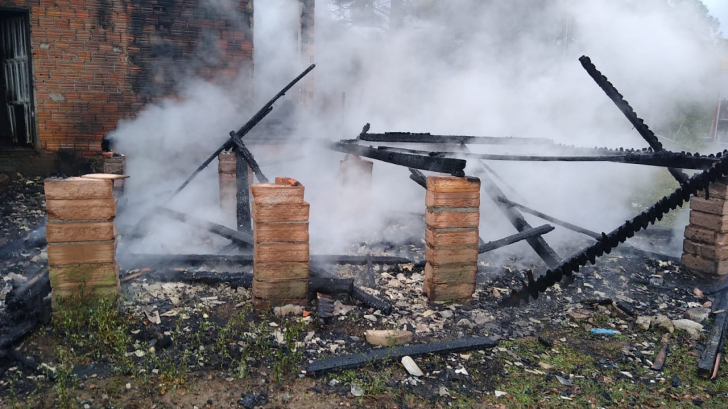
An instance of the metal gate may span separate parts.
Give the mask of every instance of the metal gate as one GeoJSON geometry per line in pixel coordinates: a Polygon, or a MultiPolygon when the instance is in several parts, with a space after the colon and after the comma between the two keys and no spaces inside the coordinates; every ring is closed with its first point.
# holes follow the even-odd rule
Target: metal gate
{"type": "Polygon", "coordinates": [[[14,16],[0,19],[0,43],[3,62],[7,106],[13,142],[18,143],[22,140],[28,144],[32,144],[32,119],[28,50],[27,21],[26,16],[14,16]],[[19,120],[23,121],[22,128],[19,128],[19,120]],[[20,131],[24,135],[17,135],[20,131]]]}

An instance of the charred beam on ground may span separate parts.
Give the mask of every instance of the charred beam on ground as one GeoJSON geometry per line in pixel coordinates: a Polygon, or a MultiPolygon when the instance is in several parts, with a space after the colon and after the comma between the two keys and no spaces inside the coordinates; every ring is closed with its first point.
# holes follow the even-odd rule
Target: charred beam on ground
{"type": "Polygon", "coordinates": [[[192,226],[200,228],[230,240],[239,245],[253,245],[253,236],[249,232],[243,231],[237,231],[221,225],[201,219],[179,212],[166,208],[158,208],[158,214],[165,216],[192,226]]]}
{"type": "Polygon", "coordinates": [[[543,144],[548,145],[553,144],[553,140],[545,138],[494,137],[472,136],[450,135],[434,135],[427,133],[391,132],[383,133],[362,133],[357,138],[361,140],[371,142],[398,143],[444,144],[454,144],[458,145],[465,144],[494,145],[528,145],[543,144]]]}
{"type": "Polygon", "coordinates": [[[466,165],[466,161],[462,159],[428,156],[427,152],[408,153],[410,152],[397,152],[381,148],[376,148],[360,145],[354,143],[341,141],[325,145],[331,150],[374,159],[393,164],[421,170],[426,170],[460,177],[464,176],[464,169],[466,165]]]}
{"type": "MultiPolygon", "coordinates": [[[[608,79],[595,66],[587,56],[583,56],[578,59],[583,67],[597,84],[615,104],[655,152],[663,151],[663,147],[655,135],[644,122],[645,121],[639,118],[634,110],[608,79]]],[[[688,176],[682,172],[673,168],[667,169],[677,181],[682,184],[688,180],[688,176]]]]}
{"type": "Polygon", "coordinates": [[[433,354],[455,353],[496,347],[497,342],[488,337],[473,337],[475,338],[457,339],[453,340],[388,348],[374,349],[365,353],[354,354],[334,357],[316,361],[308,365],[306,371],[309,375],[318,376],[328,372],[350,369],[355,369],[388,360],[394,360],[398,361],[405,356],[416,357],[433,354]]]}
{"type": "Polygon", "coordinates": [[[538,227],[529,229],[501,239],[480,244],[479,246],[478,253],[480,254],[494,250],[520,241],[545,234],[555,229],[552,225],[543,225],[538,227]]]}
{"type": "Polygon", "coordinates": [[[716,366],[716,359],[720,353],[724,344],[728,325],[728,289],[719,296],[720,300],[716,300],[717,307],[711,331],[700,359],[698,363],[698,374],[705,378],[709,378],[713,376],[716,366]]]}
{"type": "MultiPolygon", "coordinates": [[[[266,104],[247,122],[235,133],[239,138],[243,138],[254,127],[267,115],[272,111],[274,103],[293,87],[299,81],[315,68],[315,64],[312,64],[288,84],[266,104]]],[[[228,138],[225,143],[209,156],[173,193],[170,199],[174,197],[180,192],[205,168],[222,152],[233,147],[234,144],[231,138],[228,138]]],[[[238,156],[238,162],[241,162],[240,158],[238,156]]]]}

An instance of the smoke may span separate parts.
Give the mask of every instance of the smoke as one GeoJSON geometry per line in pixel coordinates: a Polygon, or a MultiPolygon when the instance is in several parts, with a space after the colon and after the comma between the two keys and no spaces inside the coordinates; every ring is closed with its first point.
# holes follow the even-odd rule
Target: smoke
{"type": "MultiPolygon", "coordinates": [[[[405,1],[405,15],[400,24],[388,21],[388,1],[370,2],[375,8],[342,9],[340,5],[353,3],[318,0],[316,7],[316,59],[314,108],[300,113],[287,151],[249,146],[268,177],[285,176],[296,178],[306,186],[306,200],[311,203],[311,253],[336,253],[361,240],[423,238],[422,225],[408,219],[394,224],[401,212],[424,212],[424,190],[408,179],[407,169],[376,161],[370,194],[339,188],[338,165],[345,155],[320,148],[323,141],[355,138],[365,123],[372,123],[371,132],[399,131],[490,136],[539,137],[574,145],[642,148],[648,146],[582,68],[577,59],[586,53],[654,130],[668,123],[676,105],[695,102],[710,104],[715,97],[716,48],[711,37],[711,24],[696,0],[557,1],[405,1]]],[[[146,204],[125,209],[130,220],[138,220],[150,206],[163,203],[169,193],[227,138],[227,133],[243,124],[258,107],[241,104],[241,89],[223,88],[188,77],[181,86],[183,98],[147,107],[135,119],[121,122],[115,132],[119,151],[127,155],[129,202],[146,204]]],[[[659,178],[665,178],[666,169],[620,164],[496,162],[488,163],[513,190],[498,182],[510,199],[596,231],[608,231],[643,209],[631,205],[659,178]]],[[[255,102],[267,100],[308,65],[298,54],[301,8],[298,0],[255,1],[255,102]]],[[[234,227],[234,219],[218,210],[215,161],[169,206],[234,227]]],[[[191,252],[213,251],[220,243],[175,222],[152,226],[155,234],[137,248],[191,252]]],[[[481,212],[481,237],[488,242],[516,232],[484,193],[481,212]]],[[[532,146],[470,146],[474,152],[501,153],[559,154],[558,150],[532,146]]],[[[568,244],[580,236],[558,229],[545,237],[549,242],[568,244]]],[[[285,101],[297,101],[296,88],[278,102],[273,112],[280,111],[285,101]]],[[[471,160],[466,173],[477,174],[477,165],[471,160]]],[[[525,243],[513,248],[531,255],[525,243]]],[[[545,223],[529,216],[525,217],[535,226],[545,223]]],[[[227,0],[217,0],[209,6],[225,5],[227,0]]]]}

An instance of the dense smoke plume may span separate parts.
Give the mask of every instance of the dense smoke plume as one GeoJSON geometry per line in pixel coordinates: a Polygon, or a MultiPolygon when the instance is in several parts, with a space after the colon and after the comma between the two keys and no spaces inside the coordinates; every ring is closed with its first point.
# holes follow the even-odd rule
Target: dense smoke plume
{"type": "MultiPolygon", "coordinates": [[[[391,220],[403,217],[401,212],[424,212],[424,190],[409,180],[407,169],[375,161],[371,198],[341,194],[337,182],[338,162],[345,155],[321,149],[320,142],[354,138],[365,123],[372,123],[371,132],[400,131],[487,136],[540,137],[572,145],[644,148],[648,146],[581,67],[577,58],[587,54],[653,129],[659,130],[678,106],[695,103],[710,107],[714,100],[719,56],[714,23],[697,0],[509,1],[431,0],[391,1],[402,8],[391,11],[389,1],[318,1],[316,7],[316,57],[314,109],[296,114],[295,160],[264,166],[281,158],[272,151],[251,149],[269,177],[290,176],[306,185],[306,200],[311,203],[311,253],[338,253],[348,246],[386,231],[386,240],[424,237],[422,224],[407,221],[402,229],[393,228],[391,220]]],[[[307,65],[299,56],[297,34],[301,9],[298,0],[268,0],[255,2],[255,99],[241,102],[242,89],[218,87],[189,77],[182,85],[181,99],[150,106],[133,119],[121,122],[115,134],[119,151],[127,155],[130,201],[145,204],[125,211],[131,223],[152,205],[161,204],[175,187],[258,108],[307,65]]],[[[608,231],[642,209],[632,205],[659,179],[670,177],[664,169],[630,165],[606,164],[489,162],[517,193],[504,189],[512,199],[596,231],[608,231]]],[[[216,162],[169,205],[192,214],[234,226],[234,221],[218,210],[216,162]]],[[[204,242],[205,235],[174,223],[154,225],[155,234],[131,250],[206,252],[219,248],[220,240],[204,242]]],[[[488,242],[516,232],[483,194],[481,214],[481,237],[488,242]]],[[[476,152],[545,153],[536,146],[471,146],[476,152]]],[[[579,237],[559,229],[544,237],[550,242],[579,237]]],[[[292,90],[284,99],[295,102],[297,93],[292,90]]],[[[525,244],[515,248],[525,254],[532,254],[525,244]]],[[[544,222],[526,217],[535,226],[544,222]]],[[[217,0],[212,5],[223,6],[225,1],[217,0]]],[[[468,175],[477,169],[470,164],[468,175]]]]}

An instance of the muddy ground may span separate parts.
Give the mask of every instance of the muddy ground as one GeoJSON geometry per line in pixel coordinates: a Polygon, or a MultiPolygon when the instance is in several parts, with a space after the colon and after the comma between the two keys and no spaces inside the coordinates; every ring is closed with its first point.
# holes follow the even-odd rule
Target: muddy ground
{"type": "MultiPolygon", "coordinates": [[[[52,323],[35,331],[16,349],[23,360],[0,358],[0,407],[133,408],[371,407],[394,408],[465,407],[483,408],[544,407],[728,407],[728,381],[726,359],[716,381],[697,377],[697,362],[712,324],[711,318],[701,319],[702,331],[674,329],[690,308],[692,313],[711,306],[711,299],[693,290],[706,284],[672,262],[614,252],[581,271],[573,285],[556,286],[529,303],[513,308],[498,305],[511,288],[519,288],[527,264],[517,257],[481,258],[477,291],[467,304],[430,304],[422,292],[423,270],[411,264],[373,266],[374,280],[368,292],[394,305],[391,315],[370,309],[345,295],[336,296],[335,315],[322,324],[317,319],[317,302],[313,299],[305,310],[281,317],[270,311],[253,311],[250,290],[241,287],[154,281],[156,266],[122,267],[122,293],[119,300],[82,298],[58,301],[52,323]],[[499,342],[495,348],[414,358],[423,375],[411,376],[399,361],[374,363],[362,368],[313,375],[305,372],[307,364],[330,357],[371,350],[364,331],[372,329],[400,329],[412,331],[414,344],[487,336],[499,342]],[[670,350],[663,371],[652,371],[650,367],[664,341],[670,350]],[[611,335],[593,335],[592,327],[616,331],[611,335]]],[[[14,283],[47,264],[44,248],[24,238],[43,221],[43,199],[40,181],[17,178],[3,193],[2,241],[0,252],[3,297],[14,283]]],[[[366,253],[421,258],[422,249],[416,242],[401,246],[368,243],[351,249],[352,254],[366,253]]],[[[328,272],[359,281],[370,272],[365,266],[327,266],[328,272]]],[[[659,249],[670,235],[655,234],[641,239],[659,249]]],[[[174,266],[164,268],[226,271],[218,265],[174,266]]],[[[574,241],[571,248],[556,249],[567,255],[585,242],[574,241]]]]}

